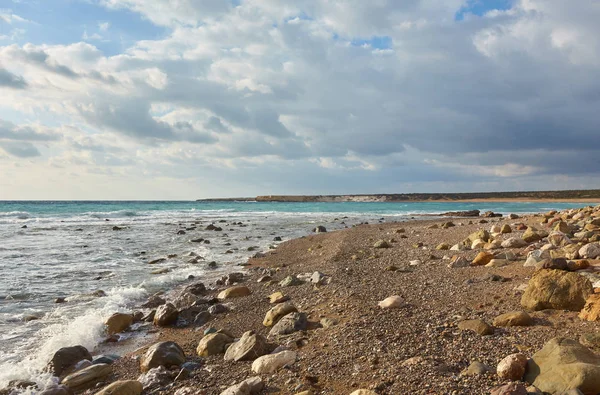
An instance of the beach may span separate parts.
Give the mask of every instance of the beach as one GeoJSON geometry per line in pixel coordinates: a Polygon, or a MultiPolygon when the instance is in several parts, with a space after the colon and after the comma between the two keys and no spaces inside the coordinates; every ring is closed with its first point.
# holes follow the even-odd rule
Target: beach
{"type": "MultiPolygon", "coordinates": [[[[93,356],[112,354],[120,355],[103,376],[78,389],[77,393],[95,394],[109,383],[137,380],[144,384],[144,393],[177,394],[222,394],[227,388],[259,376],[262,389],[251,392],[229,392],[233,394],[255,393],[308,394],[349,394],[362,388],[376,394],[486,394],[496,387],[519,381],[498,377],[495,367],[508,355],[521,353],[529,359],[550,340],[558,336],[577,340],[597,333],[598,323],[578,318],[579,311],[559,309],[528,310],[521,305],[521,298],[537,268],[523,266],[529,253],[549,243],[545,239],[515,247],[479,247],[451,251],[449,247],[458,245],[475,232],[510,227],[511,233],[497,233],[495,240],[520,239],[528,226],[551,231],[560,219],[574,216],[565,211],[561,214],[492,217],[450,218],[399,222],[378,220],[345,228],[347,219],[335,218],[324,224],[328,231],[283,241],[274,248],[256,253],[243,265],[211,280],[196,277],[150,297],[162,299],[157,305],[144,308],[142,302],[118,313],[131,315],[131,324],[106,337],[98,347],[90,351],[93,356]],[[269,373],[253,373],[253,358],[237,361],[224,359],[225,348],[249,331],[266,342],[256,356],[276,351],[293,352],[294,360],[269,373]],[[182,369],[179,363],[168,364],[153,375],[140,370],[149,348],[159,342],[175,342],[192,368],[182,369]],[[284,304],[286,314],[299,314],[300,326],[288,333],[274,335],[272,326],[264,326],[265,315],[273,308],[284,304]],[[491,325],[500,314],[527,310],[533,322],[526,326],[491,325]],[[179,318],[165,325],[160,324],[148,314],[166,302],[175,305],[179,318]],[[199,356],[199,343],[217,332],[225,340],[222,349],[199,356]],[[491,333],[482,334],[463,328],[461,322],[478,319],[491,327],[491,333]],[[471,264],[484,250],[493,253],[497,268],[471,264]],[[379,303],[391,296],[398,296],[402,303],[395,308],[380,308],[379,303]],[[465,372],[475,361],[486,368],[479,374],[465,372]],[[270,303],[269,296],[281,291],[284,303],[270,303]],[[239,289],[229,296],[222,293],[233,287],[239,289]],[[455,264],[459,258],[464,258],[466,265],[455,264]]],[[[584,269],[598,286],[600,263],[591,258],[584,269]]],[[[571,235],[573,244],[590,242],[587,238],[571,235]]],[[[578,221],[589,221],[595,210],[578,221]]],[[[578,223],[570,218],[559,222],[578,223]]]]}

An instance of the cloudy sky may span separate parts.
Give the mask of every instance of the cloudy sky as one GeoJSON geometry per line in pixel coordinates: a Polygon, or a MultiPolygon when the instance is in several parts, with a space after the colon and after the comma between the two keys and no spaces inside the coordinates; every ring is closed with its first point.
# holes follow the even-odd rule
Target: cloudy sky
{"type": "Polygon", "coordinates": [[[0,0],[0,199],[191,199],[204,197],[288,194],[435,192],[600,188],[600,0],[0,0]]]}

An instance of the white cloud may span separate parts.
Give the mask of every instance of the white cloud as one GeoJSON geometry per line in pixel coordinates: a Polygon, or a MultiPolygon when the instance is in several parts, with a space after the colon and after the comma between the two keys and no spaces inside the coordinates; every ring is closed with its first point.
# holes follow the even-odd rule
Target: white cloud
{"type": "Polygon", "coordinates": [[[111,25],[110,22],[102,22],[98,24],[98,27],[100,31],[105,32],[109,29],[111,25]]]}

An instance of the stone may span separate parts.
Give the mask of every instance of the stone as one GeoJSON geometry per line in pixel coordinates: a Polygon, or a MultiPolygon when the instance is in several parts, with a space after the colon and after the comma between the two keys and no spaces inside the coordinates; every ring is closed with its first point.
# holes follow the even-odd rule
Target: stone
{"type": "Polygon", "coordinates": [[[88,350],[84,347],[80,345],[76,346],[60,348],[55,354],[49,364],[50,372],[55,376],[61,376],[66,371],[82,360],[87,360],[91,361],[92,357],[88,350]]]}
{"type": "Polygon", "coordinates": [[[263,326],[271,327],[277,323],[282,317],[292,312],[296,312],[298,311],[294,305],[290,301],[285,303],[281,303],[272,308],[267,312],[265,317],[263,321],[263,326]]]}
{"type": "Polygon", "coordinates": [[[580,248],[578,252],[580,257],[586,259],[596,259],[600,257],[600,243],[589,243],[580,248]]]}
{"type": "Polygon", "coordinates": [[[531,317],[528,313],[521,311],[515,311],[502,314],[496,317],[493,322],[494,326],[504,327],[521,326],[529,326],[533,324],[533,321],[531,317]]]}
{"type": "MultiPolygon", "coordinates": [[[[470,249],[470,247],[462,243],[457,243],[450,248],[451,251],[466,251],[470,249]]],[[[469,244],[471,244],[470,242],[469,244]]]]}
{"type": "Polygon", "coordinates": [[[546,259],[550,259],[550,253],[546,250],[534,250],[530,252],[529,252],[527,256],[527,259],[524,265],[526,267],[535,267],[537,263],[542,261],[546,259]]]}
{"type": "Polygon", "coordinates": [[[583,308],[579,314],[579,318],[589,321],[600,321],[600,293],[595,293],[590,295],[587,299],[585,304],[583,308]]]}
{"type": "Polygon", "coordinates": [[[314,231],[312,232],[317,233],[323,233],[327,232],[326,228],[323,226],[318,226],[312,230],[314,231]]]}
{"type": "Polygon", "coordinates": [[[519,217],[519,215],[512,213],[508,215],[508,218],[512,220],[520,218],[519,217]]]}
{"type": "Polygon", "coordinates": [[[498,259],[492,259],[489,263],[484,266],[487,267],[503,267],[509,265],[509,261],[508,260],[498,259]]]}
{"type": "Polygon", "coordinates": [[[500,240],[495,240],[485,244],[483,247],[486,250],[493,250],[501,248],[501,245],[502,241],[500,240]]]}
{"type": "Polygon", "coordinates": [[[143,374],[138,377],[138,381],[142,384],[144,390],[148,390],[153,389],[160,387],[166,386],[172,382],[172,373],[167,370],[164,366],[159,366],[159,367],[151,369],[147,372],[143,374]]]}
{"type": "Polygon", "coordinates": [[[547,236],[548,240],[548,242],[554,246],[559,247],[563,247],[567,245],[572,243],[568,236],[561,232],[554,231],[554,232],[547,236]]]}
{"type": "Polygon", "coordinates": [[[253,331],[249,331],[244,333],[238,341],[231,344],[227,349],[225,353],[224,359],[228,361],[252,361],[261,356],[266,354],[269,350],[269,346],[266,339],[253,331]]]}
{"type": "Polygon", "coordinates": [[[554,394],[579,388],[583,394],[600,394],[600,356],[590,350],[574,340],[563,338],[553,338],[545,344],[543,348],[534,354],[527,364],[527,372],[525,376],[525,381],[529,382],[544,392],[554,394]]]}
{"type": "Polygon", "coordinates": [[[436,250],[448,250],[450,249],[450,245],[447,243],[440,243],[437,247],[436,245],[436,250]]]}
{"type": "Polygon", "coordinates": [[[529,393],[527,389],[523,384],[517,383],[510,383],[504,385],[493,388],[490,392],[490,395],[526,395],[529,393]]]}
{"type": "Polygon", "coordinates": [[[98,365],[93,365],[66,376],[61,383],[72,390],[84,389],[94,384],[112,373],[111,365],[103,364],[96,364],[98,365]]]}
{"type": "Polygon", "coordinates": [[[293,351],[286,350],[275,354],[265,355],[258,358],[253,362],[251,368],[252,372],[259,374],[270,374],[274,373],[278,370],[287,365],[291,365],[295,363],[297,357],[297,353],[293,351]]]}
{"type": "Polygon", "coordinates": [[[307,317],[305,313],[293,312],[286,315],[279,320],[272,328],[269,333],[270,338],[271,337],[279,335],[285,335],[293,333],[298,331],[305,330],[308,324],[307,317]]]}
{"type": "Polygon", "coordinates": [[[484,247],[487,243],[484,241],[480,239],[478,239],[474,241],[473,242],[471,245],[471,249],[479,249],[484,248],[484,247]]]}
{"type": "Polygon", "coordinates": [[[217,298],[222,300],[226,299],[242,297],[247,296],[251,294],[251,292],[249,288],[245,286],[236,286],[225,289],[218,294],[217,298]]]}
{"type": "Polygon", "coordinates": [[[495,259],[505,260],[509,261],[513,261],[517,259],[517,256],[511,251],[501,251],[503,252],[496,253],[494,256],[495,259]]]}
{"type": "Polygon", "coordinates": [[[166,300],[161,297],[157,295],[153,295],[148,298],[148,300],[140,307],[147,308],[155,308],[166,303],[166,300]]]}
{"type": "Polygon", "coordinates": [[[117,381],[111,384],[95,394],[96,395],[140,395],[143,390],[143,386],[139,381],[133,380],[129,380],[125,381],[117,381]]]}
{"type": "Polygon", "coordinates": [[[486,242],[490,241],[490,235],[488,231],[483,229],[475,232],[469,235],[467,239],[469,242],[469,244],[478,239],[480,239],[486,242]]]}
{"type": "Polygon", "coordinates": [[[264,383],[260,377],[256,376],[257,377],[252,377],[245,380],[240,383],[235,385],[228,388],[224,391],[219,394],[222,395],[255,395],[260,393],[264,387],[264,383]]]}
{"type": "Polygon", "coordinates": [[[349,394],[352,395],[379,395],[375,392],[367,389],[359,389],[349,394]]]}
{"type": "Polygon", "coordinates": [[[519,353],[509,355],[500,361],[497,367],[497,375],[502,379],[510,380],[515,381],[521,380],[525,372],[527,364],[528,359],[524,354],[519,353]]]}
{"type": "Polygon", "coordinates": [[[567,259],[560,257],[562,258],[555,258],[547,259],[537,263],[535,267],[537,268],[535,269],[549,269],[564,270],[568,270],[569,265],[567,259]]]}
{"type": "Polygon", "coordinates": [[[283,294],[282,292],[278,291],[269,296],[269,300],[270,304],[282,303],[290,299],[289,298],[289,297],[283,294]]]}
{"type": "Polygon", "coordinates": [[[227,335],[222,333],[212,333],[203,337],[200,341],[197,347],[197,352],[198,356],[205,357],[224,353],[227,345],[231,343],[233,339],[227,335]]]}
{"type": "Polygon", "coordinates": [[[282,287],[297,286],[302,284],[303,282],[300,280],[295,276],[291,275],[292,276],[288,276],[282,280],[279,284],[282,287]]]}
{"type": "Polygon", "coordinates": [[[229,311],[229,308],[222,304],[218,303],[213,305],[208,308],[208,313],[212,315],[216,315],[225,313],[229,311]]]}
{"type": "Polygon", "coordinates": [[[146,372],[154,368],[161,366],[168,368],[172,366],[180,366],[186,362],[185,354],[182,348],[177,343],[170,341],[156,343],[149,347],[145,354],[140,360],[140,369],[142,372],[146,372]]]}
{"type": "Polygon", "coordinates": [[[489,263],[494,257],[492,253],[484,251],[482,251],[473,259],[472,264],[474,266],[483,266],[489,263]]]}
{"type": "Polygon", "coordinates": [[[505,234],[512,233],[512,229],[509,224],[504,224],[501,228],[500,233],[505,234]]]}
{"type": "Polygon", "coordinates": [[[193,320],[193,324],[197,326],[201,326],[205,324],[211,320],[212,319],[212,315],[207,311],[202,311],[195,315],[193,320]]]}
{"type": "Polygon", "coordinates": [[[326,275],[318,271],[316,271],[311,275],[310,280],[310,282],[314,284],[320,285],[325,283],[326,281],[326,275]]]}
{"type": "Polygon", "coordinates": [[[38,394],[39,395],[71,395],[74,393],[69,388],[63,385],[52,385],[48,387],[43,391],[38,394]]]}
{"type": "Polygon", "coordinates": [[[128,328],[133,322],[133,317],[131,314],[115,313],[108,318],[105,322],[107,333],[109,335],[111,335],[122,332],[128,328]]]}
{"type": "Polygon", "coordinates": [[[154,325],[163,327],[168,326],[174,324],[177,320],[179,313],[173,304],[167,302],[166,304],[159,306],[156,311],[153,321],[154,325]]]}
{"type": "Polygon", "coordinates": [[[93,364],[97,364],[101,363],[108,364],[112,364],[121,358],[120,357],[120,356],[112,354],[107,354],[105,355],[99,355],[94,357],[92,361],[93,364]]]}
{"type": "Polygon", "coordinates": [[[206,293],[206,287],[204,283],[200,282],[195,282],[193,283],[188,285],[183,289],[182,293],[190,293],[197,296],[202,295],[206,293]]]}
{"type": "Polygon", "coordinates": [[[322,318],[320,321],[321,326],[326,329],[334,326],[338,324],[338,320],[330,318],[324,317],[326,318],[322,318]]]}
{"type": "Polygon", "coordinates": [[[393,295],[379,302],[378,301],[378,306],[383,309],[388,309],[404,307],[405,303],[403,299],[403,298],[397,295],[393,295]]]}
{"type": "Polygon", "coordinates": [[[506,248],[519,248],[527,246],[527,242],[525,240],[515,237],[511,237],[506,240],[505,240],[501,243],[501,247],[506,248]]]}
{"type": "Polygon", "coordinates": [[[546,236],[541,232],[536,229],[536,228],[532,227],[528,227],[525,231],[522,237],[522,239],[528,243],[536,242],[540,240],[544,237],[546,236]]]}
{"type": "Polygon", "coordinates": [[[492,368],[480,362],[476,361],[470,364],[466,369],[461,372],[461,375],[466,376],[472,376],[481,375],[492,371],[492,368]]]}
{"type": "Polygon", "coordinates": [[[589,295],[593,293],[593,288],[591,283],[585,278],[575,273],[558,270],[547,270],[543,269],[536,272],[529,281],[527,288],[521,298],[521,305],[529,310],[560,309],[575,311],[582,310],[589,295]]]}
{"type": "Polygon", "coordinates": [[[494,328],[480,319],[474,319],[470,320],[465,320],[458,323],[458,329],[465,331],[467,330],[475,332],[481,336],[492,335],[494,332],[494,328]]]}
{"type": "Polygon", "coordinates": [[[391,244],[388,242],[384,240],[378,240],[374,245],[373,247],[376,248],[391,248],[391,244]]]}
{"type": "Polygon", "coordinates": [[[451,261],[447,266],[450,268],[462,268],[470,266],[470,262],[465,258],[460,256],[454,256],[451,260],[451,261]]]}

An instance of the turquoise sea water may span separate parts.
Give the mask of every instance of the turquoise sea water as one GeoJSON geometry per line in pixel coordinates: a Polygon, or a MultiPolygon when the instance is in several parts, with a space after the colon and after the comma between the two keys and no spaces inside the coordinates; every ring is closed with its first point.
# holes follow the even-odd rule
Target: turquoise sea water
{"type": "Polygon", "coordinates": [[[244,262],[256,251],[264,251],[277,246],[276,235],[284,240],[307,235],[317,225],[325,225],[329,231],[364,222],[401,221],[422,215],[475,209],[505,213],[526,213],[585,206],[581,203],[467,203],[445,202],[405,203],[283,203],[251,202],[112,202],[88,202],[0,201],[0,388],[12,379],[48,380],[41,372],[50,357],[60,347],[81,344],[92,350],[103,338],[103,320],[116,311],[129,312],[150,294],[186,281],[190,275],[209,283],[229,271],[241,269],[236,265],[244,262]],[[148,265],[149,260],[177,254],[158,265],[148,265]],[[192,264],[188,255],[192,251],[205,259],[192,264]],[[216,232],[204,229],[213,222],[224,230],[216,232]],[[102,289],[108,296],[99,298],[89,294],[102,289]],[[67,303],[55,305],[54,300],[59,297],[67,298],[67,303]],[[208,239],[210,244],[192,242],[199,238],[208,239]],[[207,262],[217,262],[217,269],[209,269],[207,262]],[[155,269],[163,269],[165,273],[151,274],[155,269]],[[28,315],[39,319],[27,322],[28,315]]]}

